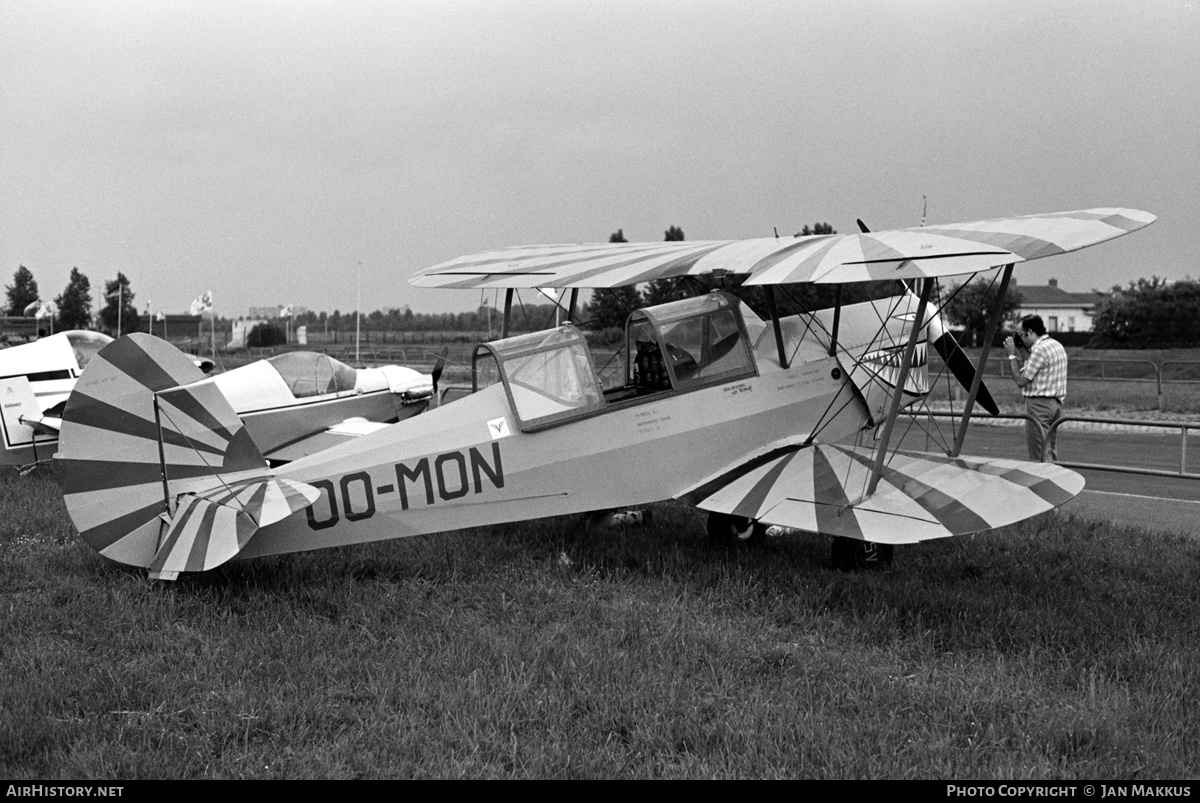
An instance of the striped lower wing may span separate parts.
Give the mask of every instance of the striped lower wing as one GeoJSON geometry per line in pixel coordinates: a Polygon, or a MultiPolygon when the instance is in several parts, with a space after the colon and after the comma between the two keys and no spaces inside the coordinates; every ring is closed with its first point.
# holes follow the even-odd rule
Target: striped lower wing
{"type": "Polygon", "coordinates": [[[1011,524],[1050,510],[1070,500],[1083,489],[1084,479],[1074,472],[1052,464],[896,451],[886,462],[875,494],[864,498],[874,456],[871,449],[817,443],[806,447],[792,447],[738,466],[696,487],[681,498],[702,509],[754,519],[767,524],[882,543],[910,543],[989,530],[1011,524]]]}

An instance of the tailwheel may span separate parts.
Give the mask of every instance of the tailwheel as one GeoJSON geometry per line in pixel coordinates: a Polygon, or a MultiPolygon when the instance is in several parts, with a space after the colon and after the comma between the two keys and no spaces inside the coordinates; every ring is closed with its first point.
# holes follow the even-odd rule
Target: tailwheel
{"type": "Polygon", "coordinates": [[[893,544],[882,544],[839,536],[835,536],[832,541],[831,554],[833,568],[843,571],[856,571],[887,568],[892,564],[893,554],[893,544]]]}
{"type": "Polygon", "coordinates": [[[743,544],[762,544],[766,539],[766,527],[751,519],[710,511],[707,522],[707,533],[710,540],[713,544],[721,546],[735,546],[743,544]]]}

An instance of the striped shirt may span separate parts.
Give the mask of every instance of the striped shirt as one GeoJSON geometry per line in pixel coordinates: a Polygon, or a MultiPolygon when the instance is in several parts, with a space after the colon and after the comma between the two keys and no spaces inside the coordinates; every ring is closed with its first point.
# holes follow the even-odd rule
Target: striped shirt
{"type": "Polygon", "coordinates": [[[1060,401],[1065,400],[1067,385],[1067,355],[1062,345],[1046,335],[1041,335],[1030,349],[1030,355],[1020,373],[1031,382],[1022,389],[1024,397],[1057,397],[1060,401]]]}

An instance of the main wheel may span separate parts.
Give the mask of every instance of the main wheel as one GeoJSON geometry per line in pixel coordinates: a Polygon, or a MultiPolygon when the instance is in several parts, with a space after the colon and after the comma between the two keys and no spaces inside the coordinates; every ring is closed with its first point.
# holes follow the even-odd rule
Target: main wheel
{"type": "Polygon", "coordinates": [[[733,546],[741,544],[760,544],[766,540],[766,527],[753,520],[721,513],[710,512],[707,522],[707,531],[710,542],[722,546],[733,546]]]}
{"type": "Polygon", "coordinates": [[[892,564],[894,547],[890,544],[883,544],[836,536],[831,544],[831,560],[834,568],[843,571],[856,571],[886,568],[892,564]]]}

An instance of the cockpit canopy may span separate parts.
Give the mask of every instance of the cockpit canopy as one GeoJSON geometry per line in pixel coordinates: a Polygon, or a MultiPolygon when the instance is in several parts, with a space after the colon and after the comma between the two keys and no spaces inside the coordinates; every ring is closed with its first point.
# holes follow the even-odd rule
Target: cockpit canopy
{"type": "Polygon", "coordinates": [[[539,428],[570,418],[604,409],[602,390],[597,380],[586,341],[580,331],[568,324],[553,330],[522,335],[479,346],[476,350],[474,360],[476,389],[503,380],[513,409],[524,429],[539,428]]]}
{"type": "Polygon", "coordinates": [[[745,328],[740,301],[729,294],[717,292],[632,312],[627,325],[627,347],[630,358],[627,362],[626,384],[656,390],[687,390],[755,374],[751,343],[745,328]]]}
{"type": "Polygon", "coordinates": [[[80,371],[86,367],[91,358],[107,345],[113,342],[113,338],[100,332],[85,330],[71,330],[64,333],[65,336],[72,348],[80,371]]]}
{"type": "Polygon", "coordinates": [[[623,406],[671,392],[684,392],[757,374],[740,302],[728,293],[715,293],[633,312],[626,327],[627,366],[613,387],[601,387],[587,341],[579,330],[568,324],[553,330],[522,335],[478,346],[474,356],[474,386],[476,390],[502,381],[522,431],[531,431],[601,411],[613,405],[623,406]]]}
{"type": "Polygon", "coordinates": [[[353,390],[356,384],[357,372],[349,366],[320,353],[303,351],[285,353],[271,358],[267,361],[279,373],[295,397],[299,398],[353,390]]]}

